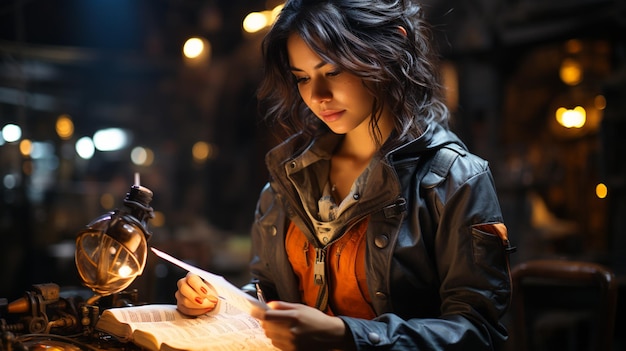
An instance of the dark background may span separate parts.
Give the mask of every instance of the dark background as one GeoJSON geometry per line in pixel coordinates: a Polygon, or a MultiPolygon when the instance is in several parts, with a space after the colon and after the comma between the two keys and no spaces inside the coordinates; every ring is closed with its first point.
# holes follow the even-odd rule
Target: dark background
{"type": "MultiPolygon", "coordinates": [[[[19,153],[17,142],[0,145],[0,180],[10,174],[18,177],[17,187],[0,183],[0,297],[15,298],[32,284],[53,281],[65,285],[79,284],[73,265],[73,239],[90,220],[111,209],[100,206],[100,195],[112,194],[118,207],[138,171],[143,185],[155,191],[152,205],[163,218],[152,226],[153,244],[177,256],[226,275],[238,283],[245,282],[249,243],[247,235],[257,196],[267,178],[262,156],[275,141],[257,116],[254,94],[262,69],[259,59],[259,46],[263,33],[244,34],[241,23],[248,12],[272,9],[278,2],[228,0],[0,0],[0,127],[14,122],[23,128],[23,138],[54,144],[56,168],[35,178],[36,163],[19,153]],[[120,127],[133,131],[133,143],[154,149],[155,162],[148,167],[133,166],[126,151],[96,154],[90,161],[80,160],[73,151],[73,142],[104,127],[120,127]],[[211,58],[204,65],[186,66],[180,51],[189,36],[202,36],[212,44],[211,58]],[[70,114],[76,128],[71,140],[60,140],[53,125],[60,114],[70,114]],[[197,140],[210,143],[216,152],[206,163],[193,162],[190,149],[197,140]]],[[[489,160],[495,177],[511,240],[519,248],[511,263],[539,257],[565,257],[599,262],[612,268],[622,283],[626,274],[626,170],[624,137],[626,130],[626,0],[512,0],[428,1],[422,6],[434,28],[435,41],[443,59],[442,69],[450,92],[448,102],[453,113],[453,128],[475,153],[489,160]],[[588,108],[588,124],[579,130],[568,130],[554,123],[555,107],[574,103],[588,108]],[[559,79],[559,67],[567,57],[580,63],[584,79],[573,87],[559,79]],[[594,193],[598,182],[608,185],[608,196],[600,200],[594,193]],[[607,106],[598,110],[595,97],[604,96],[607,106]]],[[[146,274],[136,282],[148,301],[171,301],[179,272],[158,263],[151,255],[146,274]]]]}

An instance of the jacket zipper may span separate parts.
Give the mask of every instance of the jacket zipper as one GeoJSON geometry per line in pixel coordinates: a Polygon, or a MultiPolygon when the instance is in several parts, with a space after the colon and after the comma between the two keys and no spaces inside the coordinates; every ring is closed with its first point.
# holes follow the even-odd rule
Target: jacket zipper
{"type": "MultiPolygon", "coordinates": [[[[317,239],[313,236],[316,256],[314,267],[314,283],[320,287],[315,307],[319,310],[325,311],[328,306],[328,301],[329,289],[326,274],[326,259],[327,248],[329,247],[341,238],[341,236],[335,238],[322,247],[319,246],[317,239]]],[[[314,235],[315,230],[308,216],[301,206],[295,207],[290,204],[297,203],[289,191],[283,192],[288,194],[287,199],[294,213],[301,218],[309,231],[309,235],[314,235]]],[[[379,207],[375,208],[360,215],[349,223],[346,227],[344,233],[349,231],[356,223],[368,216],[378,211],[384,211],[384,209],[398,202],[398,198],[383,204],[379,207]]],[[[288,189],[280,182],[276,183],[285,189],[288,189]]],[[[310,241],[311,238],[307,238],[307,242],[310,241]]]]}

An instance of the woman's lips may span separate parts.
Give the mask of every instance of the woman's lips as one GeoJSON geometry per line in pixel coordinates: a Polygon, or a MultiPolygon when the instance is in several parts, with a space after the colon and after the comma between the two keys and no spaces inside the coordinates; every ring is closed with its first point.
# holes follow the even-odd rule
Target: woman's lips
{"type": "Polygon", "coordinates": [[[338,120],[342,116],[345,111],[346,110],[325,110],[320,113],[320,115],[325,122],[332,122],[338,120]]]}

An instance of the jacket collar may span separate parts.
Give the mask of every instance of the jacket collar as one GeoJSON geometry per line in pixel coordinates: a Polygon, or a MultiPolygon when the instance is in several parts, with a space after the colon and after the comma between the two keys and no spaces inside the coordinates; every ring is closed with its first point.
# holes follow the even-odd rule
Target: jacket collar
{"type": "MultiPolygon", "coordinates": [[[[317,137],[307,144],[302,135],[297,134],[270,150],[266,156],[266,164],[271,177],[272,186],[293,210],[299,213],[294,219],[310,217],[305,208],[300,204],[298,190],[289,178],[298,173],[296,183],[303,187],[315,187],[319,189],[322,182],[327,178],[329,162],[332,152],[344,136],[328,132],[317,137]],[[300,172],[305,168],[310,168],[308,172],[300,172]]],[[[406,160],[415,159],[424,154],[451,143],[464,145],[454,134],[439,124],[431,124],[420,137],[403,142],[370,165],[370,173],[364,193],[359,201],[359,205],[351,210],[353,214],[366,214],[378,208],[395,202],[402,193],[400,182],[394,170],[394,164],[406,160]],[[385,192],[374,191],[374,189],[386,188],[385,192]]],[[[315,226],[310,222],[302,225],[309,227],[309,232],[315,232],[315,226]]],[[[318,198],[307,198],[303,201],[310,203],[318,198]]],[[[310,195],[307,191],[304,195],[310,195]]]]}
{"type": "MultiPolygon", "coordinates": [[[[344,136],[338,135],[331,132],[328,132],[316,138],[311,142],[307,144],[303,143],[304,136],[300,133],[294,135],[283,142],[276,146],[267,153],[265,159],[268,170],[273,179],[280,178],[285,167],[289,167],[289,163],[293,163],[294,168],[299,164],[294,162],[301,156],[299,167],[305,167],[314,159],[330,159],[332,151],[344,136]]],[[[448,144],[459,144],[463,149],[468,150],[463,142],[452,132],[443,126],[437,123],[431,123],[422,135],[417,138],[407,140],[401,143],[387,152],[383,158],[392,164],[402,159],[414,157],[430,151],[436,150],[448,144]]]]}
{"type": "Polygon", "coordinates": [[[422,135],[417,138],[405,141],[385,154],[385,158],[392,162],[404,159],[408,157],[412,157],[436,150],[448,144],[459,144],[463,149],[467,149],[463,142],[452,132],[438,123],[431,123],[422,135]]]}

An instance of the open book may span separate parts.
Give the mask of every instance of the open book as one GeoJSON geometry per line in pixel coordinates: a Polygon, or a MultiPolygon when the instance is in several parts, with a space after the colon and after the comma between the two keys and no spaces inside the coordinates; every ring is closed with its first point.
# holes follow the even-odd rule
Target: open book
{"type": "Polygon", "coordinates": [[[185,269],[198,275],[212,287],[219,300],[215,310],[197,317],[190,317],[178,312],[175,305],[159,304],[105,309],[96,325],[96,329],[107,333],[123,341],[130,341],[139,346],[151,350],[177,351],[181,350],[194,351],[215,350],[219,351],[242,350],[277,350],[266,336],[258,321],[249,314],[254,308],[267,309],[266,305],[240,290],[222,277],[189,265],[153,248],[152,250],[159,256],[185,269]]]}

